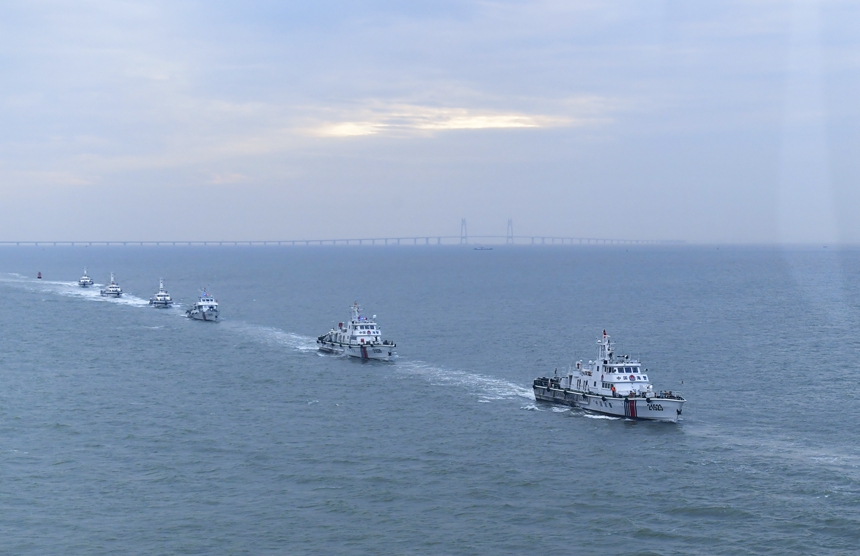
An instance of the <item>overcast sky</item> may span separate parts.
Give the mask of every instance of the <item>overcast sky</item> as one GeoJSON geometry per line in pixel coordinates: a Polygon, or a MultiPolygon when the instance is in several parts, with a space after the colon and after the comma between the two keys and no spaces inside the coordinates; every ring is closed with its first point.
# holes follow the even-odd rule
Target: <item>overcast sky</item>
{"type": "Polygon", "coordinates": [[[860,234],[860,3],[835,1],[469,1],[167,1],[33,1],[0,3],[0,240],[279,239],[459,234],[460,218],[467,218],[471,234],[504,234],[508,217],[514,219],[515,233],[710,242],[858,243],[860,234]]]}

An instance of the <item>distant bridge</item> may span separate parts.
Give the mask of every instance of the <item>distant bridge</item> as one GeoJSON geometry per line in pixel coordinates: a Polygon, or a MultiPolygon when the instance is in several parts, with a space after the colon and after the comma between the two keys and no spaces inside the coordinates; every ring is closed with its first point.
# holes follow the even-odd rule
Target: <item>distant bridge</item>
{"type": "Polygon", "coordinates": [[[234,240],[212,241],[53,241],[0,241],[0,245],[31,246],[130,246],[273,246],[352,245],[472,245],[478,244],[507,245],[581,245],[644,244],[677,245],[685,243],[679,240],[642,240],[582,237],[573,237],[530,235],[515,236],[513,232],[513,220],[508,218],[506,235],[468,235],[465,217],[461,222],[460,235],[454,236],[435,235],[415,236],[330,239],[277,240],[238,241],[234,240]],[[476,243],[469,240],[481,240],[476,243]]]}
{"type": "Polygon", "coordinates": [[[9,246],[306,246],[337,245],[504,245],[602,245],[622,244],[679,245],[685,242],[677,240],[641,240],[583,237],[482,235],[470,236],[432,236],[377,237],[359,238],[286,240],[263,240],[241,241],[232,240],[214,241],[112,241],[0,241],[0,245],[9,246]]]}

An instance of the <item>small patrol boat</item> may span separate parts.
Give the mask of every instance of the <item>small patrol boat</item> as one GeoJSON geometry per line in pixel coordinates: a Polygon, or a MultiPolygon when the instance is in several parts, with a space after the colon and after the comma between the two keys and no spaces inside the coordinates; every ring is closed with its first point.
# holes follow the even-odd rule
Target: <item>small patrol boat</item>
{"type": "Polygon", "coordinates": [[[535,400],[580,408],[587,411],[625,418],[676,422],[680,416],[685,400],[679,392],[665,391],[655,392],[648,378],[648,369],[643,369],[640,362],[625,355],[616,357],[605,329],[602,338],[598,340],[599,350],[598,359],[585,365],[581,361],[576,363],[576,369],[565,376],[557,376],[536,378],[533,383],[535,400]]]}
{"type": "Polygon", "coordinates": [[[159,283],[159,290],[149,301],[149,305],[158,308],[167,308],[171,307],[173,303],[172,299],[164,287],[163,278],[160,278],[159,283]]]}
{"type": "Polygon", "coordinates": [[[376,314],[371,318],[361,315],[361,308],[356,302],[351,308],[351,320],[347,323],[339,322],[337,328],[333,328],[326,334],[319,336],[317,340],[320,351],[330,353],[347,355],[363,359],[371,359],[389,361],[393,354],[393,349],[397,346],[394,342],[382,339],[381,330],[375,320],[376,314]]]}
{"type": "Polygon", "coordinates": [[[94,285],[94,281],[89,277],[87,272],[87,268],[85,267],[83,275],[78,281],[78,285],[83,288],[87,288],[94,285]]]}
{"type": "Polygon", "coordinates": [[[122,289],[115,281],[114,273],[110,273],[110,282],[106,288],[101,290],[100,293],[102,296],[109,297],[113,297],[118,298],[122,296],[122,289]]]}
{"type": "Polygon", "coordinates": [[[186,317],[211,322],[217,322],[219,319],[219,310],[217,301],[205,288],[200,291],[198,300],[191,308],[186,311],[186,317]]]}

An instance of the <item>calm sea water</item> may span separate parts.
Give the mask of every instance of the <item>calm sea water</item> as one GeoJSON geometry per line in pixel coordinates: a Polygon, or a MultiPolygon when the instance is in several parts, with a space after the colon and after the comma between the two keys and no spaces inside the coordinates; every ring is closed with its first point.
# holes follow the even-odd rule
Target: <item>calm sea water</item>
{"type": "Polygon", "coordinates": [[[136,248],[50,247],[0,249],[0,542],[0,554],[853,554],[860,545],[860,448],[858,440],[860,365],[860,250],[687,247],[669,248],[498,248],[487,252],[455,247],[365,248],[136,248]],[[596,356],[595,339],[605,328],[623,352],[642,358],[657,389],[681,390],[689,399],[679,424],[631,422],[536,404],[529,388],[534,377],[596,356]],[[377,316],[386,337],[398,342],[396,362],[378,364],[318,354],[313,339],[346,317],[356,299],[377,316]],[[173,297],[187,305],[207,285],[221,303],[223,323],[211,324],[184,319],[183,309],[157,310],[145,305],[162,275],[173,297]],[[128,296],[109,301],[73,285],[86,265],[98,284],[113,270],[128,296]]]}

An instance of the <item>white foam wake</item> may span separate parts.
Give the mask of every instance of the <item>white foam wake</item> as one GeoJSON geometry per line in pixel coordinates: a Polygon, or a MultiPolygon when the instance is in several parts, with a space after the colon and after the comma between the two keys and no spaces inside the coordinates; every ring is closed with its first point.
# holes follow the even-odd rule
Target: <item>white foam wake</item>
{"type": "Polygon", "coordinates": [[[622,418],[620,417],[609,416],[600,414],[596,414],[584,412],[582,416],[586,418],[602,420],[622,420],[622,418]]]}
{"type": "Polygon", "coordinates": [[[0,281],[32,291],[42,292],[94,301],[107,302],[124,305],[135,306],[149,306],[148,300],[126,293],[118,298],[101,296],[100,291],[104,286],[100,284],[95,284],[88,288],[81,288],[76,281],[72,282],[32,279],[14,273],[0,276],[0,281]]]}
{"type": "Polygon", "coordinates": [[[316,339],[314,338],[290,332],[287,332],[277,328],[232,321],[222,321],[221,326],[235,332],[254,340],[261,341],[267,344],[279,347],[285,347],[299,351],[317,351],[316,339]]]}
{"type": "MultiPolygon", "coordinates": [[[[100,291],[103,287],[100,283],[88,288],[81,288],[76,281],[56,281],[35,279],[12,273],[0,274],[0,282],[35,292],[41,292],[93,301],[105,302],[137,307],[149,307],[149,301],[127,293],[123,293],[122,297],[117,298],[101,296],[100,291]]],[[[221,327],[271,345],[283,346],[301,351],[317,350],[315,338],[284,331],[276,328],[232,321],[221,321],[221,327]]],[[[185,312],[177,309],[182,305],[174,302],[173,310],[159,310],[172,314],[185,317],[185,312]]]]}
{"type": "MultiPolygon", "coordinates": [[[[474,393],[480,402],[506,399],[523,398],[534,401],[534,395],[531,389],[503,379],[472,372],[442,367],[421,361],[411,361],[398,358],[395,368],[398,372],[422,376],[432,384],[443,386],[454,386],[474,393]]],[[[101,297],[99,284],[89,288],[81,288],[76,282],[69,282],[38,280],[14,274],[2,274],[0,281],[22,287],[31,291],[38,291],[94,301],[106,302],[139,307],[149,307],[148,300],[124,293],[120,298],[101,297]]],[[[317,352],[316,338],[282,330],[277,328],[227,320],[221,322],[220,326],[253,340],[277,347],[283,347],[301,352],[317,352]]],[[[185,315],[180,311],[173,311],[178,315],[185,315]]]]}
{"type": "Polygon", "coordinates": [[[502,379],[481,374],[453,369],[444,368],[420,361],[408,361],[398,360],[396,369],[400,372],[421,376],[429,380],[431,384],[443,386],[454,386],[474,392],[478,397],[480,401],[486,401],[517,398],[523,398],[534,400],[534,395],[532,390],[515,383],[502,379]]]}

